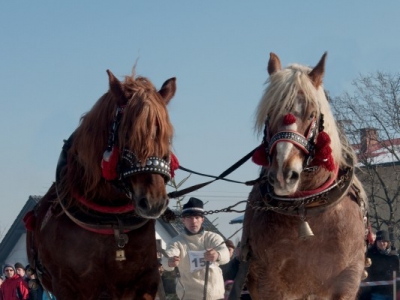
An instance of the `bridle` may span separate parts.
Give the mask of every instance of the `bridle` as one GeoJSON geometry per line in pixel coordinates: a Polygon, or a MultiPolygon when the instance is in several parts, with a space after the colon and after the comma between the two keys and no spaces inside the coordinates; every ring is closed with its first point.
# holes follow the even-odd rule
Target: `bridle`
{"type": "Polygon", "coordinates": [[[305,153],[306,157],[303,168],[306,169],[308,168],[314,156],[315,146],[315,142],[317,134],[317,127],[320,133],[324,129],[323,124],[323,113],[320,114],[318,125],[316,117],[314,117],[305,135],[303,135],[295,131],[291,130],[287,130],[279,131],[270,138],[269,122],[269,118],[266,119],[263,133],[264,133],[262,145],[263,145],[267,158],[270,164],[272,158],[272,154],[274,149],[278,142],[282,142],[283,141],[292,143],[296,147],[305,153]]]}
{"type": "Polygon", "coordinates": [[[137,158],[135,153],[128,149],[122,149],[120,152],[116,145],[118,138],[118,129],[126,106],[118,106],[110,129],[108,140],[107,147],[103,155],[102,164],[102,174],[104,178],[112,183],[115,187],[124,191],[128,196],[132,194],[131,187],[126,182],[126,178],[134,175],[147,173],[150,174],[158,174],[162,175],[166,183],[171,180],[171,159],[173,155],[172,152],[167,160],[154,156],[149,157],[143,162],[137,158]]]}

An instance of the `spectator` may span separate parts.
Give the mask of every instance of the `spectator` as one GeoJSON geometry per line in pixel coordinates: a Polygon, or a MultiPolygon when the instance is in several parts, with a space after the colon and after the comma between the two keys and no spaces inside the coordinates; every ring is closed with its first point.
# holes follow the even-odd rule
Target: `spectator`
{"type": "Polygon", "coordinates": [[[226,280],[224,284],[225,284],[225,289],[224,300],[228,300],[229,295],[232,289],[233,283],[235,281],[231,280],[226,280]]]}
{"type": "MultiPolygon", "coordinates": [[[[219,267],[222,269],[224,281],[229,282],[235,280],[238,272],[239,271],[240,261],[240,253],[241,245],[239,241],[234,253],[234,257],[226,264],[219,267]]],[[[247,300],[251,299],[250,295],[247,289],[247,288],[245,284],[242,290],[240,299],[243,300],[247,300]]]]}
{"type": "Polygon", "coordinates": [[[25,269],[26,271],[26,275],[29,279],[28,283],[29,291],[29,300],[42,300],[43,298],[43,288],[40,282],[36,277],[36,275],[32,270],[28,264],[25,269]]]}
{"type": "Polygon", "coordinates": [[[4,273],[6,278],[2,285],[3,300],[24,300],[28,299],[29,295],[28,286],[26,282],[22,278],[22,277],[17,274],[14,266],[10,264],[6,264],[3,269],[3,273],[4,273]]]}
{"type": "Polygon", "coordinates": [[[205,231],[202,225],[204,220],[204,215],[203,202],[196,198],[190,198],[188,202],[183,206],[182,215],[182,220],[185,226],[184,232],[175,237],[167,246],[166,252],[168,256],[163,258],[162,262],[165,270],[170,271],[179,266],[180,277],[176,286],[176,291],[179,299],[202,299],[204,291],[206,270],[206,265],[209,264],[207,287],[207,300],[224,299],[224,283],[221,269],[219,268],[219,264],[226,264],[229,260],[229,252],[222,237],[215,233],[209,231],[205,231]]]}
{"type": "MultiPolygon", "coordinates": [[[[395,248],[391,246],[389,235],[387,231],[381,230],[376,233],[376,239],[372,247],[367,252],[367,256],[372,260],[372,264],[368,269],[368,276],[365,281],[385,281],[393,279],[393,271],[399,272],[399,259],[395,248]]],[[[370,287],[371,300],[389,300],[393,299],[393,289],[392,285],[379,285],[370,287]]]]}
{"type": "Polygon", "coordinates": [[[4,283],[4,278],[1,274],[0,276],[0,300],[3,300],[2,285],[3,281],[4,283]]]}
{"type": "Polygon", "coordinates": [[[230,260],[234,258],[235,245],[234,244],[231,240],[226,240],[225,243],[229,251],[230,256],[230,260]]]}
{"type": "Polygon", "coordinates": [[[24,281],[29,282],[29,279],[27,275],[26,276],[26,271],[24,266],[21,264],[23,263],[17,262],[14,266],[17,274],[22,277],[24,281]]]}

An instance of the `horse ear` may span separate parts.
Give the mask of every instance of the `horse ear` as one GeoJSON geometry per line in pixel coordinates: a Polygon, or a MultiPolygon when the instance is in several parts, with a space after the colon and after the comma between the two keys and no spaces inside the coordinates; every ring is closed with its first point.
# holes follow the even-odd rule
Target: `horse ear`
{"type": "Polygon", "coordinates": [[[315,87],[318,88],[322,83],[325,70],[325,65],[327,54],[327,52],[325,52],[322,57],[318,63],[314,68],[309,74],[309,76],[315,87]]]}
{"type": "Polygon", "coordinates": [[[126,103],[126,99],[122,86],[121,82],[118,80],[110,70],[107,70],[107,73],[109,77],[109,82],[110,90],[113,95],[117,100],[119,102],[116,104],[121,105],[125,105],[126,103]]]}
{"type": "Polygon", "coordinates": [[[164,82],[164,83],[161,88],[158,92],[167,104],[168,104],[175,94],[176,90],[176,79],[177,78],[173,77],[164,82]]]}
{"type": "Polygon", "coordinates": [[[279,58],[275,53],[271,52],[270,54],[270,58],[268,64],[268,72],[270,76],[276,72],[281,70],[281,63],[279,58]]]}

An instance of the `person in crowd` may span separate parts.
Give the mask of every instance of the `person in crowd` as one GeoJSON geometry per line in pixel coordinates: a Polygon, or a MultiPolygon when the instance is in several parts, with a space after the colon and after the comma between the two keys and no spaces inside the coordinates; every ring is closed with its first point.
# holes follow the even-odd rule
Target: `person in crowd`
{"type": "Polygon", "coordinates": [[[5,264],[4,269],[3,267],[3,272],[6,278],[2,285],[3,300],[27,300],[29,296],[28,284],[24,281],[22,277],[17,274],[15,268],[12,264],[5,264]]]}
{"type": "Polygon", "coordinates": [[[25,268],[26,275],[29,279],[28,283],[29,291],[29,300],[42,300],[43,298],[43,288],[40,282],[36,277],[36,275],[30,267],[28,264],[25,268]]]}
{"type": "Polygon", "coordinates": [[[229,251],[230,256],[230,260],[234,258],[235,245],[234,244],[231,240],[226,240],[225,243],[229,251]]]}
{"type": "MultiPolygon", "coordinates": [[[[240,262],[240,252],[241,246],[240,241],[234,251],[234,256],[227,264],[219,266],[222,269],[224,281],[227,282],[234,281],[236,277],[239,270],[240,262]]],[[[248,300],[251,299],[250,295],[247,289],[246,285],[245,284],[242,290],[240,299],[244,300],[248,300]]]]}
{"type": "Polygon", "coordinates": [[[230,261],[226,264],[219,266],[222,270],[223,276],[225,282],[229,280],[234,280],[238,271],[240,263],[240,243],[238,243],[238,245],[235,250],[233,256],[230,261]]]}
{"type": "MultiPolygon", "coordinates": [[[[399,273],[399,258],[396,250],[391,244],[388,231],[383,230],[376,232],[376,238],[373,246],[368,249],[367,256],[371,259],[372,263],[370,267],[367,269],[368,275],[365,281],[367,282],[380,281],[387,281],[393,279],[393,272],[399,273]]],[[[371,300],[389,300],[393,299],[393,285],[378,285],[376,286],[371,286],[369,291],[371,300]]]]}
{"type": "Polygon", "coordinates": [[[229,252],[222,237],[216,233],[204,230],[202,225],[204,221],[204,213],[203,202],[199,199],[193,197],[183,206],[182,215],[182,221],[184,225],[184,232],[173,238],[167,246],[166,251],[167,257],[163,257],[162,262],[163,266],[166,271],[171,271],[178,266],[180,275],[176,287],[176,292],[179,298],[187,300],[192,299],[197,300],[203,298],[205,285],[207,285],[207,292],[206,298],[209,300],[224,299],[224,282],[221,269],[219,267],[220,264],[226,264],[229,260],[229,252]],[[205,281],[207,275],[207,283],[205,281]]]}
{"type": "Polygon", "coordinates": [[[3,300],[2,285],[3,281],[4,283],[4,279],[3,275],[0,275],[0,300],[3,300]]]}
{"type": "Polygon", "coordinates": [[[224,282],[225,286],[225,289],[224,300],[228,300],[229,295],[232,289],[232,288],[234,281],[232,280],[228,280],[224,282]]]}
{"type": "Polygon", "coordinates": [[[18,262],[17,261],[14,266],[17,274],[22,277],[24,281],[29,282],[29,278],[26,274],[26,270],[22,263],[18,262]]]}

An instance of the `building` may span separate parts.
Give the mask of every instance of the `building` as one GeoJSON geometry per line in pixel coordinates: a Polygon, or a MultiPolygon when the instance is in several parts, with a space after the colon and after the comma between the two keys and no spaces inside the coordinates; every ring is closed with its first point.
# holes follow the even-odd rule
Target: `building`
{"type": "Polygon", "coordinates": [[[380,139],[378,129],[374,128],[361,128],[359,132],[360,143],[353,145],[359,160],[357,175],[361,181],[368,196],[369,204],[369,220],[375,232],[378,230],[388,230],[398,249],[400,245],[400,197],[398,197],[400,190],[400,138],[380,139]]]}

